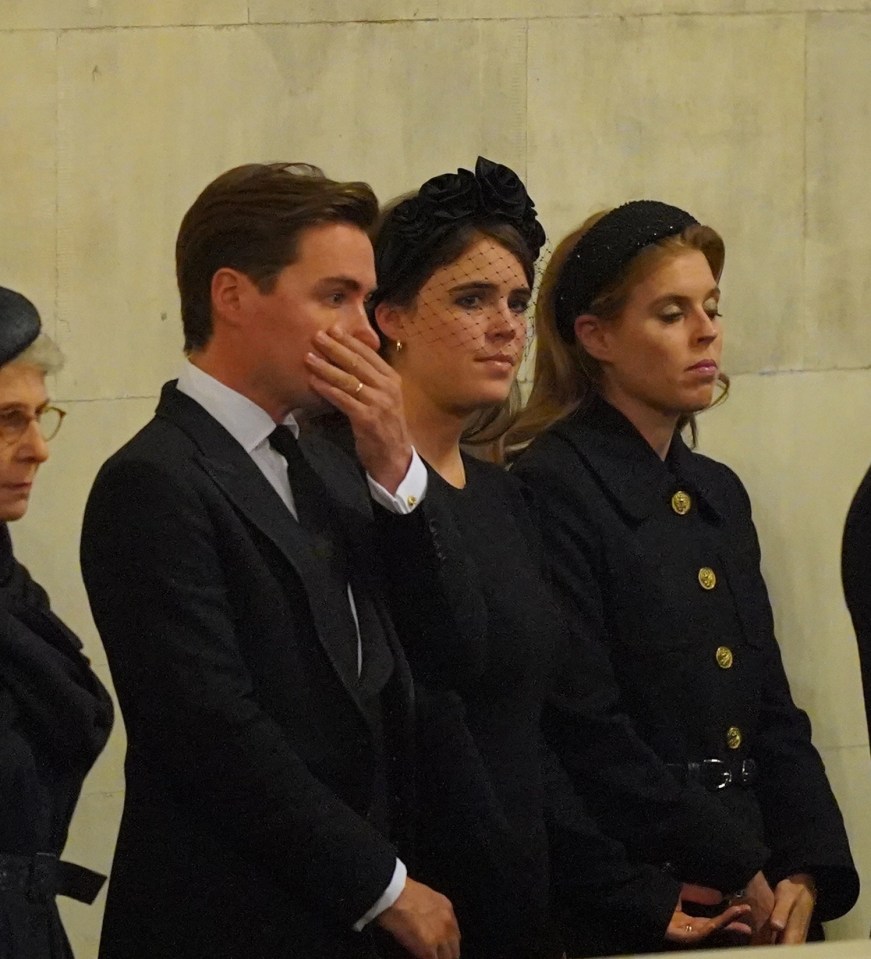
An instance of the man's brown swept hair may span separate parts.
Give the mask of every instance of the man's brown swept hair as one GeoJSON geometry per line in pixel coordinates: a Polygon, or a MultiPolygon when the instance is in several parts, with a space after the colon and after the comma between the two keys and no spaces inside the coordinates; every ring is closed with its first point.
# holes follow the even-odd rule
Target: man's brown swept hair
{"type": "Polygon", "coordinates": [[[281,270],[295,260],[300,234],[309,227],[327,223],[349,223],[367,231],[378,215],[378,202],[369,185],[359,182],[343,183],[327,179],[319,168],[306,164],[277,163],[241,165],[220,175],[204,189],[182,219],[176,245],[176,269],[186,353],[204,348],[212,335],[211,284],[214,274],[221,268],[233,268],[249,276],[263,293],[270,293],[281,270]]]}

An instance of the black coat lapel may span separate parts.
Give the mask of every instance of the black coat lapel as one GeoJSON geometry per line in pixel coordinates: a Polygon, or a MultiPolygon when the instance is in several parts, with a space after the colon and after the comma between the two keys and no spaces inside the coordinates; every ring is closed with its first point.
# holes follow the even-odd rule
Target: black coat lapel
{"type": "Polygon", "coordinates": [[[690,450],[679,433],[675,433],[666,462],[662,461],[629,420],[603,399],[596,397],[590,404],[556,427],[556,432],[569,442],[597,476],[604,491],[626,515],[638,522],[647,518],[667,502],[678,487],[686,488],[700,498],[715,520],[720,521],[725,514],[726,508],[719,490],[710,483],[711,470],[705,469],[705,459],[690,450]]]}
{"type": "Polygon", "coordinates": [[[603,491],[625,515],[637,522],[644,520],[657,509],[664,497],[674,491],[667,488],[674,483],[659,457],[629,421],[618,411],[600,398],[595,398],[590,404],[555,427],[555,433],[568,442],[596,476],[603,491]]]}
{"type": "Polygon", "coordinates": [[[317,548],[310,536],[300,527],[279,496],[242,446],[208,413],[192,399],[177,390],[173,382],[164,387],[156,414],[172,422],[186,433],[199,450],[194,459],[233,506],[255,527],[275,545],[300,580],[306,593],[316,633],[329,659],[346,688],[353,696],[357,680],[356,654],[352,658],[339,640],[344,634],[335,621],[335,610],[332,604],[319,601],[321,594],[321,581],[313,551],[317,548]]]}

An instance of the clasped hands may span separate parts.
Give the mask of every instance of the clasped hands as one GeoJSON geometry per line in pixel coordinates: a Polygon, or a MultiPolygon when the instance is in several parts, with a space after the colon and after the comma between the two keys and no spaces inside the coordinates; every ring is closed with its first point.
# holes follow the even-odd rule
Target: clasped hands
{"type": "Polygon", "coordinates": [[[718,905],[724,900],[717,890],[685,883],[666,933],[666,941],[683,946],[694,946],[721,930],[732,932],[738,937],[746,937],[746,942],[751,945],[800,944],[806,940],[816,898],[816,890],[813,878],[807,874],[796,874],[781,881],[772,890],[762,873],[758,872],[739,896],[731,897],[726,908],[716,916],[709,918],[694,916],[686,911],[685,904],[718,905]]]}

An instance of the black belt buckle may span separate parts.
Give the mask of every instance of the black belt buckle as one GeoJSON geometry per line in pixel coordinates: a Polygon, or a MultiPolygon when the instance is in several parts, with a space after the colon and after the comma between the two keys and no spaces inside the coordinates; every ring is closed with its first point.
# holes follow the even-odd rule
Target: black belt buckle
{"type": "Polygon", "coordinates": [[[758,766],[754,758],[742,759],[736,779],[737,783],[743,786],[750,786],[754,784],[757,778],[758,772],[758,766]]]}
{"type": "Polygon", "coordinates": [[[723,760],[713,758],[702,760],[699,764],[700,770],[700,782],[707,788],[714,791],[725,789],[733,783],[733,775],[728,763],[723,760]]]}
{"type": "Polygon", "coordinates": [[[39,852],[33,856],[30,879],[26,896],[33,902],[45,903],[51,900],[56,893],[58,869],[58,856],[52,853],[39,852]]]}

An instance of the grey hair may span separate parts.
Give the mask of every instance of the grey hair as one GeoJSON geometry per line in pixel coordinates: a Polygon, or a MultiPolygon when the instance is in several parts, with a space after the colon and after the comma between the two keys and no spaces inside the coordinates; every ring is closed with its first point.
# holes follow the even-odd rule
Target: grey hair
{"type": "Polygon", "coordinates": [[[7,365],[14,364],[30,365],[40,370],[45,374],[51,374],[59,372],[65,361],[64,355],[52,339],[45,332],[40,332],[32,343],[24,350],[10,361],[7,365]]]}

